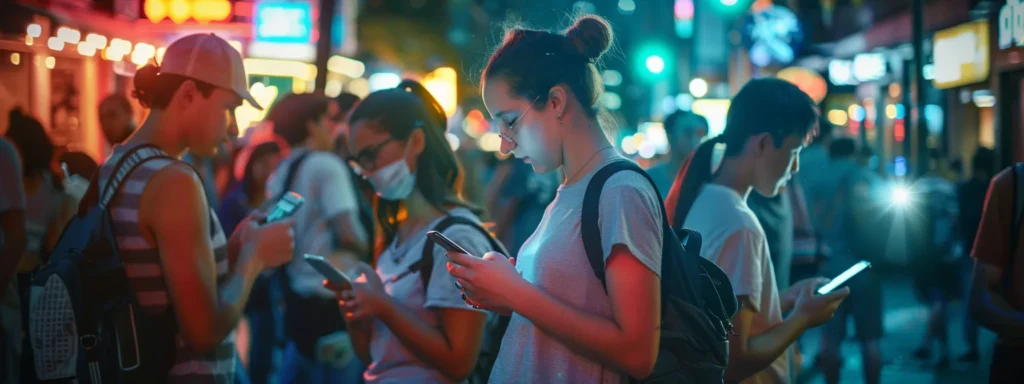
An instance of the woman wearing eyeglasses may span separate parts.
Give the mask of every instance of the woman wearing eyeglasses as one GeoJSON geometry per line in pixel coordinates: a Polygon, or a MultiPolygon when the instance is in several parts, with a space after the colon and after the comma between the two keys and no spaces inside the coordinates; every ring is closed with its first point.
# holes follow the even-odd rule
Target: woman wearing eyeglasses
{"type": "Polygon", "coordinates": [[[489,381],[496,383],[624,383],[630,377],[642,379],[651,374],[657,356],[660,318],[662,231],[661,201],[654,187],[638,172],[619,172],[608,179],[601,193],[598,221],[606,286],[600,281],[590,263],[583,242],[581,207],[591,178],[606,165],[625,160],[614,149],[597,122],[602,85],[595,62],[612,45],[612,28],[600,17],[584,16],[563,34],[515,28],[507,33],[503,45],[493,54],[484,73],[482,88],[487,109],[500,124],[504,141],[501,149],[531,164],[538,174],[561,169],[566,176],[535,232],[521,248],[514,264],[492,254],[479,258],[452,253],[449,267],[472,304],[501,313],[513,313],[489,381]]]}
{"type": "Polygon", "coordinates": [[[340,291],[339,296],[357,356],[369,366],[363,377],[370,383],[450,383],[464,381],[473,370],[481,344],[487,314],[466,304],[445,266],[446,259],[443,247],[433,246],[430,266],[422,264],[427,233],[448,217],[458,216],[472,223],[451,226],[440,232],[470,252],[480,255],[493,250],[487,234],[480,228],[476,211],[462,200],[460,166],[445,137],[446,117],[440,104],[418,83],[405,81],[396,88],[374,92],[360,104],[350,117],[349,162],[375,189],[377,219],[383,230],[383,249],[376,258],[376,270],[364,265],[354,275],[353,289],[340,291]]]}

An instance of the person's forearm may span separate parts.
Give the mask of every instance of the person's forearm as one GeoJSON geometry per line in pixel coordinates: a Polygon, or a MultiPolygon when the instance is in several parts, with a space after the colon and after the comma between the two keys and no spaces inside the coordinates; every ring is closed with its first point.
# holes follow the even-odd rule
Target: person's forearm
{"type": "Polygon", "coordinates": [[[518,299],[512,305],[512,311],[528,319],[543,332],[579,354],[637,378],[645,377],[649,368],[643,358],[651,353],[643,347],[649,344],[629,338],[618,324],[612,320],[578,310],[549,295],[533,284],[525,283],[522,288],[516,288],[518,299]]]}
{"type": "Polygon", "coordinates": [[[442,373],[456,381],[464,379],[469,374],[473,364],[466,364],[466,358],[472,359],[476,357],[476,352],[471,356],[457,356],[447,338],[439,329],[424,322],[411,310],[390,296],[386,296],[386,303],[382,312],[378,316],[379,320],[419,359],[436,368],[442,373]]]}
{"type": "Polygon", "coordinates": [[[222,340],[236,328],[239,320],[242,316],[252,287],[257,277],[264,268],[249,255],[242,255],[227,279],[223,284],[218,284],[218,307],[214,340],[222,340]]]}
{"type": "Polygon", "coordinates": [[[798,292],[792,291],[799,288],[795,286],[791,286],[780,293],[780,297],[783,299],[780,302],[781,312],[784,314],[788,313],[794,308],[796,301],[796,297],[798,297],[798,292]]]}
{"type": "Polygon", "coordinates": [[[370,348],[373,332],[372,325],[369,320],[361,321],[346,321],[347,328],[354,351],[356,355],[364,365],[368,366],[372,361],[372,357],[370,353],[370,348]]]}
{"type": "Polygon", "coordinates": [[[729,364],[725,374],[726,381],[739,381],[751,376],[765,369],[780,356],[796,341],[806,328],[806,322],[798,314],[792,314],[784,321],[762,334],[748,337],[745,346],[737,343],[730,347],[729,364]]]}
{"type": "Polygon", "coordinates": [[[1024,338],[1024,313],[1013,309],[1001,296],[986,289],[975,288],[971,294],[969,306],[970,312],[977,323],[1003,337],[1012,338],[1024,338]]]}

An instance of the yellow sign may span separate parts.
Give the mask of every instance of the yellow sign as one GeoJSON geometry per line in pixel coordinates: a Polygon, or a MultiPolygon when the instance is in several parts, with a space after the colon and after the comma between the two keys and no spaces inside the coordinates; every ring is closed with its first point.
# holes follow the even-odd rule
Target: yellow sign
{"type": "Polygon", "coordinates": [[[988,21],[979,20],[944,30],[935,33],[933,39],[934,75],[933,83],[937,89],[946,89],[981,82],[988,78],[990,70],[990,56],[989,51],[990,33],[988,21]]]}
{"type": "Polygon", "coordinates": [[[458,108],[457,89],[457,71],[451,67],[441,67],[432,72],[427,74],[424,78],[423,85],[441,105],[447,117],[453,116],[458,108]]]}
{"type": "Polygon", "coordinates": [[[230,2],[226,0],[145,0],[143,8],[147,18],[153,23],[157,23],[165,19],[169,19],[175,23],[180,24],[191,18],[200,23],[204,23],[227,20],[231,15],[232,8],[230,2]]]}

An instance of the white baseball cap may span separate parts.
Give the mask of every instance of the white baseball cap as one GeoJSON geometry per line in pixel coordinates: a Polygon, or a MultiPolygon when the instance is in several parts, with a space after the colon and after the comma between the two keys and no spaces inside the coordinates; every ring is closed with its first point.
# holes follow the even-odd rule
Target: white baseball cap
{"type": "Polygon", "coordinates": [[[160,74],[170,74],[179,75],[207,83],[216,87],[232,91],[258,109],[263,109],[250,93],[248,81],[241,54],[225,40],[213,34],[194,34],[183,37],[175,41],[168,47],[160,64],[160,74]]]}

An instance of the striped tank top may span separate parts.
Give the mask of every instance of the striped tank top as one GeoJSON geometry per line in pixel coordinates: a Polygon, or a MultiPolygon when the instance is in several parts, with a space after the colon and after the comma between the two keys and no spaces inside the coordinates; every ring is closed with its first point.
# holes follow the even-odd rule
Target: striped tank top
{"type": "MultiPolygon", "coordinates": [[[[139,204],[146,185],[154,173],[177,161],[170,159],[152,159],[143,163],[126,179],[110,205],[109,210],[120,256],[123,261],[127,275],[142,309],[148,313],[155,314],[163,313],[171,303],[164,278],[157,248],[147,243],[138,221],[139,204]]],[[[205,354],[198,354],[190,350],[179,335],[176,361],[169,373],[168,383],[232,383],[234,379],[235,357],[235,335],[233,331],[221,344],[205,354]]],[[[229,273],[226,243],[226,237],[213,210],[210,210],[210,238],[213,246],[216,263],[218,285],[225,283],[229,273]]],[[[100,182],[106,184],[118,160],[130,149],[122,146],[115,146],[113,152],[99,170],[100,182]]],[[[140,151],[152,150],[156,154],[167,156],[165,152],[152,147],[140,151]]]]}

